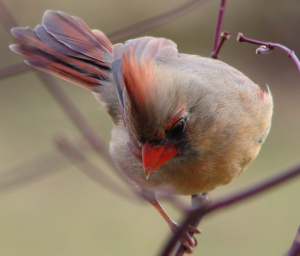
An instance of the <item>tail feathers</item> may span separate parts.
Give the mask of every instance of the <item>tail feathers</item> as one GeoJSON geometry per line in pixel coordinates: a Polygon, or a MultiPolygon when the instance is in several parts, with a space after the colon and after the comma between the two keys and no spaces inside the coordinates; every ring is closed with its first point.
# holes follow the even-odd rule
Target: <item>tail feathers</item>
{"type": "Polygon", "coordinates": [[[46,29],[42,25],[38,25],[37,27],[36,25],[35,32],[36,36],[45,44],[49,46],[51,48],[65,55],[77,58],[91,61],[93,60],[92,58],[71,49],[64,44],[55,39],[52,35],[48,33],[46,29]]]}
{"type": "Polygon", "coordinates": [[[60,67],[60,72],[56,69],[46,65],[42,62],[35,60],[28,60],[30,61],[25,61],[25,63],[32,67],[56,76],[68,81],[86,88],[89,89],[93,88],[98,82],[98,81],[89,77],[85,76],[84,76],[78,72],[74,71],[74,70],[63,67],[60,67]],[[64,72],[61,71],[64,69],[64,72]]]}
{"type": "Polygon", "coordinates": [[[110,73],[112,45],[105,35],[99,31],[91,31],[84,22],[77,18],[59,12],[47,11],[44,16],[44,26],[40,25],[33,30],[29,28],[16,28],[12,29],[12,34],[19,39],[20,44],[10,46],[12,50],[33,60],[25,62],[31,66],[59,77],[94,91],[100,86],[102,82],[110,80],[110,73]]]}
{"type": "Polygon", "coordinates": [[[76,51],[84,54],[96,60],[101,60],[103,53],[108,52],[112,53],[112,45],[103,34],[104,39],[99,41],[98,42],[99,38],[95,37],[93,33],[83,21],[76,17],[71,16],[61,12],[47,11],[44,15],[43,20],[43,24],[48,33],[49,33],[58,40],[70,48],[76,51]]]}

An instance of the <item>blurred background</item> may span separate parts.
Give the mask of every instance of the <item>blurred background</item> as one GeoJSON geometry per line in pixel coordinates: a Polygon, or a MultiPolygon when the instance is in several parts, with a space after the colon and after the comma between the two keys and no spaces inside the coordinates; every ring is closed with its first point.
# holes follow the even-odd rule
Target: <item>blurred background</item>
{"type": "MultiPolygon", "coordinates": [[[[0,192],[0,256],[32,256],[133,255],[157,255],[170,235],[169,228],[152,206],[145,203],[132,203],[112,194],[87,177],[70,163],[52,173],[0,192]]],[[[230,184],[209,194],[212,200],[216,199],[260,181],[300,162],[300,75],[295,65],[286,53],[276,50],[268,55],[255,55],[255,45],[236,43],[236,33],[241,32],[247,37],[264,41],[278,42],[294,50],[300,56],[300,2],[295,0],[278,1],[266,0],[242,1],[232,0],[227,3],[223,30],[229,30],[232,36],[221,51],[220,59],[240,70],[265,89],[267,83],[273,95],[275,107],[271,132],[258,157],[242,175],[230,184]]],[[[295,179],[265,194],[204,218],[200,226],[204,233],[197,237],[199,243],[193,255],[282,255],[290,247],[300,222],[300,179],[295,179]]],[[[0,170],[2,174],[26,163],[40,155],[57,151],[52,139],[58,134],[67,134],[70,139],[75,140],[81,136],[33,71],[29,71],[0,79],[0,170]]],[[[98,28],[106,34],[168,10],[185,2],[178,0],[129,0],[125,1],[115,0],[63,0],[26,0],[6,0],[5,2],[21,26],[33,28],[40,23],[45,9],[60,10],[81,18],[92,28],[98,28]]],[[[211,0],[175,21],[135,36],[165,37],[176,41],[180,52],[210,57],[219,1],[211,0]]],[[[87,119],[97,130],[108,144],[112,125],[104,110],[93,97],[90,92],[70,83],[56,79],[87,119]]],[[[13,40],[0,23],[0,67],[20,62],[22,58],[8,49],[13,40]]],[[[92,152],[89,159],[109,175],[113,172],[92,152]]],[[[178,221],[182,218],[180,211],[166,203],[162,204],[173,219],[178,221]]]]}

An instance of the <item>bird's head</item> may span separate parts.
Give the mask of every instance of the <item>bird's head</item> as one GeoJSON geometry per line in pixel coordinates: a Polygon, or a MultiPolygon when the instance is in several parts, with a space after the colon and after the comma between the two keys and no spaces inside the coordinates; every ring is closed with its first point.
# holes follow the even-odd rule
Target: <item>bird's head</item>
{"type": "MultiPolygon", "coordinates": [[[[123,50],[119,75],[115,76],[115,80],[119,87],[119,94],[122,117],[131,139],[129,148],[133,155],[140,159],[142,162],[146,178],[156,169],[163,164],[185,153],[184,150],[189,143],[188,132],[189,113],[187,101],[187,95],[181,87],[180,83],[183,82],[177,80],[173,70],[167,68],[160,64],[160,57],[157,48],[153,51],[148,56],[145,48],[140,55],[136,53],[138,46],[123,50]],[[155,54],[159,56],[154,58],[155,54]]],[[[176,49],[176,58],[177,56],[177,49],[173,47],[169,46],[168,50],[172,51],[176,49]]],[[[148,46],[154,40],[157,44],[157,39],[147,41],[148,46]]],[[[171,55],[166,57],[172,58],[171,55]]]]}
{"type": "Polygon", "coordinates": [[[166,84],[166,80],[160,82],[161,74],[157,74],[158,70],[151,64],[143,64],[147,67],[141,67],[140,73],[136,73],[134,77],[128,75],[126,68],[124,68],[124,80],[126,87],[124,100],[125,108],[124,118],[128,131],[133,135],[132,137],[137,143],[141,149],[142,158],[142,162],[146,178],[157,168],[180,153],[180,146],[185,138],[186,123],[188,116],[185,105],[180,96],[170,84],[166,84]]]}

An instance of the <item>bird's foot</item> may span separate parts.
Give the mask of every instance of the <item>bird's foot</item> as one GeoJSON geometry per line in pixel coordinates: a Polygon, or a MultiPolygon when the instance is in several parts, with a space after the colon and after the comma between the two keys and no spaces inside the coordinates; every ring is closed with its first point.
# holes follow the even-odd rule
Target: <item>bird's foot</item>
{"type": "MultiPolygon", "coordinates": [[[[191,226],[189,226],[185,232],[182,235],[179,240],[181,243],[181,244],[185,246],[186,250],[187,253],[191,254],[193,251],[195,246],[197,246],[197,241],[193,235],[196,234],[200,234],[201,232],[201,230],[195,227],[191,226]]],[[[178,230],[180,227],[177,223],[173,222],[171,228],[171,229],[174,235],[175,234],[179,231],[178,230]]]]}

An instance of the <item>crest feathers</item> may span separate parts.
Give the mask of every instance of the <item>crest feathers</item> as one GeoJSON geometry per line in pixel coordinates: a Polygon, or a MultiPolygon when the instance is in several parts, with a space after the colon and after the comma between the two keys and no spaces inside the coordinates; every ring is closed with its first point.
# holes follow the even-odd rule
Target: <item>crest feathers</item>
{"type": "MultiPolygon", "coordinates": [[[[177,57],[178,55],[177,46],[173,41],[162,38],[145,37],[127,41],[122,49],[123,51],[121,67],[122,74],[124,81],[124,85],[131,102],[137,109],[138,105],[141,111],[148,94],[150,93],[155,86],[154,82],[155,78],[155,59],[170,57],[177,57]]],[[[118,58],[121,58],[120,53],[118,53],[118,58]]]]}

